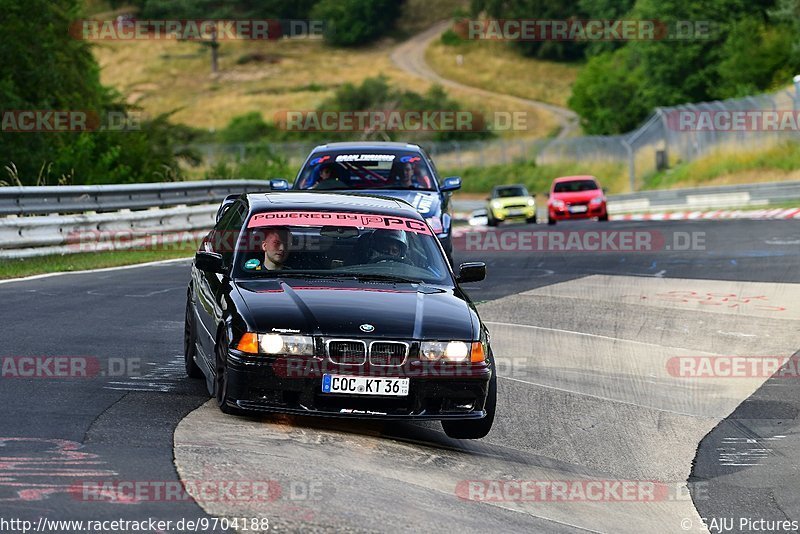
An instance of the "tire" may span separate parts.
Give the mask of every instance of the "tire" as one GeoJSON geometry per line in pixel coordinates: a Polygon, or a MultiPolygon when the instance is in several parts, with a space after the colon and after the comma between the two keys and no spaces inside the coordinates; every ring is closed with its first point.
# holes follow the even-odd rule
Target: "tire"
{"type": "Polygon", "coordinates": [[[537,217],[535,214],[534,216],[530,218],[526,218],[526,222],[529,224],[537,224],[537,217]]]}
{"type": "Polygon", "coordinates": [[[498,223],[497,220],[490,216],[488,218],[488,226],[492,227],[496,227],[498,223]]]}
{"type": "Polygon", "coordinates": [[[548,217],[548,221],[547,224],[551,226],[556,224],[557,221],[553,218],[552,217],[548,217]]]}
{"type": "Polygon", "coordinates": [[[609,221],[609,218],[608,213],[607,213],[597,219],[601,222],[605,222],[609,221]]]}
{"type": "Polygon", "coordinates": [[[442,427],[447,436],[454,439],[479,439],[485,437],[491,429],[495,417],[497,396],[497,379],[496,372],[494,371],[489,383],[489,389],[485,406],[486,415],[483,419],[454,421],[442,421],[442,427]]]}
{"type": "Polygon", "coordinates": [[[231,415],[242,415],[244,412],[240,409],[228,404],[234,401],[228,397],[227,382],[227,354],[228,342],[224,333],[220,338],[215,349],[214,395],[219,408],[223,413],[231,415]]]}
{"type": "Polygon", "coordinates": [[[184,346],[184,352],[185,370],[188,377],[194,379],[204,378],[204,374],[196,363],[194,359],[197,353],[196,344],[196,328],[193,310],[191,300],[187,299],[185,319],[184,346]]]}

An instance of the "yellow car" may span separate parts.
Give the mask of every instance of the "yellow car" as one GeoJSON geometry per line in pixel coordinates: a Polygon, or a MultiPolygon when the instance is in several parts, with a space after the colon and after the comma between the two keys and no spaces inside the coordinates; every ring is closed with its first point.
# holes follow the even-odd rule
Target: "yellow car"
{"type": "Polygon", "coordinates": [[[494,186],[491,195],[488,199],[488,205],[487,209],[489,226],[495,226],[501,222],[513,219],[523,219],[528,223],[537,223],[536,210],[536,205],[534,196],[530,195],[525,186],[517,184],[513,185],[494,186]]]}

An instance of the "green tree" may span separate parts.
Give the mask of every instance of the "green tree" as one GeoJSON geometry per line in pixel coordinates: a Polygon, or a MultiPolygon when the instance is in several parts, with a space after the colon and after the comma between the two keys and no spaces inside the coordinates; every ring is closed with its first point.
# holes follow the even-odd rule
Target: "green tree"
{"type": "Polygon", "coordinates": [[[341,46],[356,46],[368,43],[387,34],[394,26],[395,20],[399,16],[402,5],[402,0],[321,0],[316,4],[311,13],[312,18],[324,20],[326,28],[326,41],[332,45],[341,46]]]}
{"type": "MultiPolygon", "coordinates": [[[[0,79],[0,99],[5,110],[35,110],[84,111],[102,117],[109,112],[125,113],[125,108],[118,95],[101,85],[98,68],[87,42],[72,38],[68,32],[71,23],[82,17],[79,0],[0,0],[0,10],[3,14],[0,24],[0,58],[4,67],[0,79]]],[[[0,166],[16,168],[16,179],[27,185],[41,183],[40,176],[53,182],[66,180],[76,183],[127,182],[177,176],[178,168],[173,149],[177,134],[165,117],[143,122],[135,131],[113,131],[42,133],[20,133],[4,132],[0,137],[0,166]]]]}
{"type": "MultiPolygon", "coordinates": [[[[586,13],[582,10],[580,0],[472,0],[471,7],[475,17],[483,12],[495,19],[524,19],[561,20],[586,18],[586,13]]],[[[515,41],[514,44],[524,55],[537,58],[557,60],[575,60],[583,58],[586,43],[582,42],[545,40],[541,41],[515,41]]]]}

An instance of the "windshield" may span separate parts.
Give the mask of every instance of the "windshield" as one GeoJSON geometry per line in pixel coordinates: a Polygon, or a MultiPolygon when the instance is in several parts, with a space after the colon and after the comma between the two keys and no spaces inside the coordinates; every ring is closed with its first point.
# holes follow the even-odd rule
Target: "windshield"
{"type": "Polygon", "coordinates": [[[570,181],[559,182],[554,185],[553,192],[558,193],[582,192],[600,189],[598,185],[594,180],[572,180],[570,181]]]}
{"type": "Polygon", "coordinates": [[[373,189],[414,190],[435,190],[435,176],[419,152],[405,150],[347,150],[339,151],[317,152],[300,172],[296,181],[295,189],[332,190],[373,189]]]}
{"type": "Polygon", "coordinates": [[[453,280],[435,237],[428,226],[417,219],[361,213],[302,212],[266,212],[252,215],[243,232],[237,248],[234,277],[265,278],[280,276],[317,276],[350,278],[383,279],[390,281],[453,285],[453,280]]]}
{"type": "Polygon", "coordinates": [[[502,188],[495,190],[495,198],[521,197],[525,197],[529,196],[528,191],[523,187],[508,187],[506,188],[502,188]]]}

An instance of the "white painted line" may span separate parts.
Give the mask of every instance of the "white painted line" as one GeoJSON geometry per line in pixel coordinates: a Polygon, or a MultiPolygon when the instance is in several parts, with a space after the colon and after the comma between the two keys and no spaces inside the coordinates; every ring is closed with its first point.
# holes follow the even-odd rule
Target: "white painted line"
{"type": "Polygon", "coordinates": [[[559,387],[526,381],[519,379],[497,375],[500,378],[543,388],[597,399],[656,411],[661,412],[696,418],[712,419],[715,418],[723,418],[727,415],[708,415],[694,414],[649,406],[612,398],[559,387]]]}
{"type": "MultiPolygon", "coordinates": [[[[593,334],[539,326],[500,322],[488,321],[483,322],[488,325],[495,325],[543,330],[573,335],[588,337],[641,345],[653,347],[679,349],[686,350],[680,347],[671,347],[659,344],[619,338],[597,334],[593,334]]],[[[697,354],[708,355],[716,355],[713,353],[698,351],[693,351],[697,354]]]]}
{"type": "Polygon", "coordinates": [[[128,265],[88,270],[74,271],[66,271],[50,273],[46,273],[19,278],[0,280],[0,284],[29,281],[44,278],[58,276],[76,274],[83,274],[105,272],[117,270],[121,270],[175,263],[192,260],[192,257],[181,258],[164,260],[128,265]]]}

